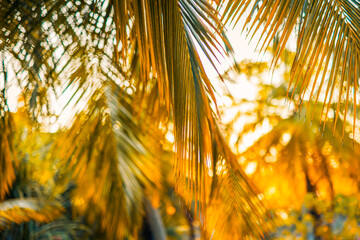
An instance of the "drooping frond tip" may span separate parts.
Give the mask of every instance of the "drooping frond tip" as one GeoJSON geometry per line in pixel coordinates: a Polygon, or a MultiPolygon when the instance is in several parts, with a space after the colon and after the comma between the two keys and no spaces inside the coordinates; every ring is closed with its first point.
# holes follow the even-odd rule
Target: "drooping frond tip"
{"type": "MultiPolygon", "coordinates": [[[[159,95],[174,123],[174,132],[176,155],[175,166],[177,185],[177,191],[183,194],[189,192],[188,205],[193,205],[196,217],[205,227],[206,206],[209,202],[209,196],[212,184],[216,184],[216,173],[211,176],[210,171],[220,160],[225,161],[236,169],[235,159],[222,137],[216,122],[216,118],[210,103],[215,103],[213,87],[207,76],[198,51],[203,52],[211,64],[215,67],[216,53],[226,54],[222,46],[223,42],[229,46],[226,39],[222,34],[222,26],[218,18],[218,13],[205,1],[192,1],[188,0],[168,1],[132,0],[134,1],[113,1],[118,40],[123,48],[121,55],[126,55],[126,46],[138,48],[140,75],[138,86],[145,86],[151,76],[156,77],[159,95]]],[[[237,190],[246,191],[242,188],[248,187],[245,175],[238,175],[245,183],[237,190]]],[[[140,87],[136,90],[145,89],[140,87]]]]}

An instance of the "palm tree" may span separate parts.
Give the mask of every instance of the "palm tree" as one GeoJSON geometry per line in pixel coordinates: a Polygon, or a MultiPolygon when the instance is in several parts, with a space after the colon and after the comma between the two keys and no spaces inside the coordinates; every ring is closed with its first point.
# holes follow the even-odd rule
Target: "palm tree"
{"type": "MultiPolygon", "coordinates": [[[[279,1],[258,1],[242,0],[240,1],[229,1],[223,9],[223,21],[238,23],[240,17],[250,10],[244,25],[249,27],[253,37],[255,33],[260,33],[259,42],[261,51],[266,51],[273,39],[277,40],[272,66],[276,65],[285,49],[294,32],[296,32],[296,54],[292,64],[288,89],[300,87],[300,91],[296,100],[296,105],[302,106],[301,101],[309,89],[310,95],[306,98],[315,99],[315,105],[321,96],[323,100],[322,112],[326,112],[323,124],[325,127],[327,119],[327,114],[331,109],[331,104],[337,101],[336,113],[336,120],[340,114],[340,104],[344,98],[345,104],[345,117],[352,99],[354,108],[358,105],[357,98],[359,71],[360,42],[359,33],[360,8],[358,0],[342,0],[338,1],[322,0],[313,1],[303,0],[279,1]]],[[[355,130],[356,114],[353,118],[353,133],[355,130]]],[[[335,119],[334,130],[337,122],[335,119]]],[[[292,93],[291,99],[295,98],[292,93]]]]}
{"type": "MultiPolygon", "coordinates": [[[[103,208],[102,226],[112,238],[134,234],[141,225],[141,213],[137,206],[143,204],[143,195],[150,186],[159,186],[161,176],[158,167],[158,157],[167,133],[174,134],[176,191],[184,197],[193,208],[195,217],[201,224],[204,236],[214,232],[207,227],[207,210],[213,204],[223,204],[231,209],[218,208],[218,219],[224,219],[230,212],[245,220],[246,231],[241,228],[237,234],[248,233],[262,236],[264,223],[263,210],[237,160],[224,139],[216,112],[214,90],[198,54],[201,50],[216,69],[218,53],[226,54],[231,48],[223,32],[224,26],[220,19],[226,22],[239,15],[241,10],[250,6],[251,1],[216,1],[214,6],[205,1],[180,0],[176,1],[150,0],[108,1],[103,2],[87,0],[70,1],[62,0],[39,2],[14,0],[2,2],[0,6],[2,26],[0,40],[4,70],[4,89],[16,79],[21,87],[24,101],[34,119],[41,121],[55,113],[51,99],[60,98],[66,110],[76,109],[79,114],[73,119],[71,129],[56,146],[68,147],[58,155],[73,171],[80,181],[89,178],[88,172],[98,179],[100,192],[93,189],[93,200],[104,198],[109,200],[103,208]],[[224,18],[213,7],[221,7],[224,18]],[[14,77],[8,78],[10,71],[14,77]]],[[[321,64],[331,62],[321,57],[334,56],[331,78],[329,82],[330,102],[339,68],[346,69],[340,78],[342,83],[347,78],[347,86],[356,86],[358,67],[358,15],[357,1],[342,1],[336,4],[325,1],[308,2],[304,0],[285,3],[278,1],[256,1],[252,13],[259,7],[256,16],[252,15],[254,22],[272,26],[267,39],[271,39],[281,26],[285,25],[277,56],[281,53],[298,17],[302,29],[299,33],[298,55],[294,64],[293,78],[295,83],[303,65],[297,63],[307,59],[311,67],[314,61],[321,64]],[[326,13],[333,13],[327,19],[335,29],[342,33],[341,38],[320,29],[327,29],[328,24],[320,24],[326,13]],[[320,57],[305,57],[309,51],[315,55],[320,57]],[[313,46],[322,43],[320,50],[313,46]],[[355,53],[354,57],[348,57],[350,52],[355,53]]],[[[10,167],[3,182],[8,190],[13,180],[11,173],[14,169],[10,167]]],[[[9,153],[3,161],[9,167],[12,158],[9,153]]],[[[3,139],[9,139],[10,134],[3,132],[3,139]]],[[[3,101],[6,106],[7,94],[3,94],[3,101]]],[[[8,116],[6,108],[1,116],[8,116]]],[[[223,231],[218,229],[216,234],[223,231]]]]}
{"type": "Polygon", "coordinates": [[[91,186],[89,204],[98,205],[101,216],[101,225],[109,238],[135,235],[141,225],[144,195],[152,189],[161,185],[160,157],[166,133],[175,134],[175,162],[177,190],[193,208],[195,218],[204,227],[206,223],[206,208],[211,196],[216,200],[218,186],[228,186],[229,191],[220,194],[233,194],[239,198],[225,198],[235,212],[246,218],[246,231],[256,235],[262,234],[261,219],[256,217],[264,210],[257,207],[258,203],[251,187],[222,136],[215,113],[209,105],[215,101],[213,89],[200,60],[197,47],[202,49],[214,65],[211,56],[215,56],[215,51],[223,51],[220,41],[227,42],[218,28],[221,24],[216,11],[207,2],[179,1],[160,1],[156,3],[137,1],[102,2],[94,1],[58,1],[35,3],[31,1],[9,1],[1,4],[3,26],[1,40],[4,75],[11,74],[13,78],[4,78],[5,87],[16,79],[22,89],[22,98],[34,120],[47,121],[55,112],[51,98],[61,97],[66,100],[65,111],[75,108],[79,110],[69,131],[64,132],[64,138],[59,137],[53,148],[64,149],[56,156],[70,168],[80,187],[90,178],[98,179],[97,186],[91,186]],[[232,182],[211,173],[220,164],[225,175],[225,169],[231,169],[232,182]]]}
{"type": "Polygon", "coordinates": [[[48,137],[54,134],[42,133],[26,128],[27,124],[20,112],[13,114],[11,114],[16,125],[14,137],[16,145],[15,149],[22,149],[18,153],[18,165],[15,170],[15,180],[1,202],[0,209],[0,235],[1,239],[46,239],[50,238],[55,239],[84,239],[89,237],[91,232],[89,228],[79,219],[76,219],[71,215],[74,208],[71,203],[71,195],[75,186],[70,182],[65,185],[61,183],[62,179],[55,174],[51,174],[53,167],[48,167],[44,160],[48,160],[46,154],[49,144],[52,139],[48,137]],[[18,123],[20,118],[23,123],[18,123]]]}
{"type": "MultiPolygon", "coordinates": [[[[306,194],[311,195],[316,199],[326,199],[334,209],[339,194],[359,194],[359,180],[357,172],[359,171],[360,146],[349,131],[349,123],[339,119],[336,128],[334,128],[336,105],[331,105],[333,118],[328,121],[324,128],[322,127],[321,106],[316,107],[314,102],[304,102],[308,109],[315,112],[314,117],[306,119],[305,114],[306,109],[302,109],[302,113],[296,110],[294,102],[289,102],[281,108],[277,106],[278,102],[285,102],[287,91],[287,82],[283,81],[278,87],[260,80],[258,86],[258,96],[256,100],[233,100],[232,108],[251,104],[251,108],[240,112],[228,123],[227,130],[230,135],[239,135],[235,143],[235,149],[239,149],[243,139],[241,135],[246,135],[255,131],[266,122],[272,127],[249,147],[245,150],[240,150],[239,155],[249,175],[266,196],[273,208],[278,209],[285,209],[290,207],[297,208],[303,203],[306,194]],[[236,132],[233,128],[244,115],[249,119],[255,119],[246,124],[240,132],[236,132]],[[335,141],[342,141],[341,145],[335,141]]],[[[308,214],[312,216],[313,220],[311,235],[318,239],[332,234],[331,229],[332,224],[324,219],[323,214],[314,204],[308,210],[308,214]],[[326,224],[327,233],[319,231],[326,224]]],[[[257,63],[238,64],[240,70],[252,69],[251,72],[263,73],[267,67],[257,63]]],[[[300,86],[292,91],[300,92],[300,86]]],[[[335,212],[331,207],[327,211],[335,212]]],[[[282,60],[289,59],[282,55],[282,60]]],[[[292,55],[287,50],[285,54],[292,55]]],[[[223,78],[228,78],[230,74],[223,78]]],[[[288,74],[286,70],[284,75],[288,74]]]]}

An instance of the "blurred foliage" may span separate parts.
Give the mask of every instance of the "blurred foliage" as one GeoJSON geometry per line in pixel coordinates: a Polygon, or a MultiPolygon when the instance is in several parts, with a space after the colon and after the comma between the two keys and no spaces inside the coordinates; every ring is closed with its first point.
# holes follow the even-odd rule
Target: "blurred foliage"
{"type": "Polygon", "coordinates": [[[57,171],[53,164],[55,162],[48,156],[49,146],[54,139],[54,135],[49,133],[43,133],[30,127],[30,120],[27,120],[27,115],[22,111],[10,114],[17,128],[13,128],[14,132],[14,145],[17,150],[19,164],[15,170],[15,179],[0,206],[0,235],[2,239],[88,239],[91,230],[82,223],[81,219],[73,218],[72,213],[71,195],[74,185],[70,182],[65,186],[59,188],[59,180],[57,177],[57,171]]]}
{"type": "Polygon", "coordinates": [[[316,198],[311,194],[305,196],[303,207],[299,210],[292,210],[287,212],[283,210],[278,210],[275,221],[277,227],[275,232],[271,236],[272,239],[314,239],[313,230],[313,225],[316,220],[310,213],[311,209],[315,209],[320,216],[322,223],[317,229],[317,235],[323,239],[358,239],[360,236],[360,216],[359,199],[356,197],[347,196],[339,194],[334,199],[332,204],[328,201],[316,198]]]}
{"type": "MultiPolygon", "coordinates": [[[[5,239],[139,239],[193,239],[197,238],[230,239],[267,239],[275,217],[264,205],[264,201],[271,209],[294,209],[294,215],[302,205],[306,211],[299,218],[311,219],[312,235],[318,238],[330,232],[327,213],[334,212],[333,219],[337,219],[336,204],[337,194],[357,194],[360,186],[358,177],[360,148],[355,136],[357,78],[359,71],[359,9],[357,0],[325,1],[310,2],[305,0],[278,1],[126,0],[54,0],[50,1],[6,0],[0,2],[1,93],[0,98],[0,228],[5,239]],[[203,57],[217,73],[221,55],[232,57],[233,51],[225,33],[225,23],[239,20],[249,7],[253,8],[245,22],[256,33],[265,25],[260,38],[263,43],[262,50],[267,50],[274,39],[273,72],[278,63],[293,66],[280,76],[291,81],[274,85],[265,81],[255,82],[258,98],[237,100],[230,94],[226,97],[237,111],[234,119],[223,126],[220,120],[214,86],[208,76],[203,57]],[[240,147],[245,136],[267,123],[268,129],[245,151],[240,147]],[[289,52],[286,45],[297,24],[296,53],[289,52]],[[251,120],[238,132],[235,127],[239,115],[251,120]],[[347,115],[353,116],[353,132],[348,131],[347,115]],[[17,96],[14,109],[10,109],[8,100],[17,96]],[[330,140],[332,136],[343,141],[342,146],[330,140]],[[287,108],[278,103],[288,99],[287,108]],[[323,94],[325,101],[317,101],[323,94]],[[296,186],[294,193],[287,190],[296,186]],[[234,144],[232,150],[227,140],[234,144]]],[[[243,62],[233,67],[251,81],[268,70],[268,63],[243,62]]],[[[358,223],[347,216],[348,223],[341,234],[352,234],[358,223]]],[[[231,70],[221,76],[221,80],[232,79],[231,70]]],[[[304,226],[295,230],[304,233],[304,226]]]]}
{"type": "Polygon", "coordinates": [[[117,239],[137,239],[148,229],[151,233],[146,235],[162,239],[167,233],[158,212],[173,214],[174,218],[168,224],[181,222],[182,234],[206,237],[216,231],[216,237],[229,236],[226,228],[220,228],[219,222],[231,212],[233,216],[228,222],[233,234],[263,238],[267,230],[266,210],[257,197],[255,189],[244,173],[224,138],[218,121],[214,90],[200,57],[199,47],[216,71],[217,62],[213,59],[219,54],[232,55],[232,49],[225,36],[219,13],[211,2],[183,0],[173,1],[115,1],[78,0],[30,1],[9,0],[0,2],[0,40],[2,71],[1,87],[2,93],[1,100],[2,134],[0,139],[2,144],[0,164],[6,166],[0,178],[1,184],[0,197],[9,192],[15,179],[16,158],[19,154],[21,159],[28,154],[29,166],[37,181],[51,190],[53,196],[62,195],[70,182],[75,185],[71,198],[73,217],[81,216],[84,224],[90,227],[98,238],[117,239]],[[9,109],[8,101],[12,96],[17,96],[14,109],[9,109]],[[13,139],[12,131],[24,131],[20,140],[13,139]],[[16,111],[20,118],[11,124],[11,111],[16,111]],[[244,220],[237,222],[229,221],[237,216],[243,216],[244,220]],[[175,203],[176,199],[181,199],[181,204],[175,203]],[[168,196],[170,189],[175,192],[168,196]],[[27,123],[26,130],[21,125],[27,123]]]}
{"type": "MultiPolygon", "coordinates": [[[[282,63],[274,70],[275,74],[279,79],[266,80],[266,67],[258,63],[239,63],[240,69],[248,69],[239,75],[246,81],[252,83],[257,94],[256,99],[249,99],[239,96],[229,96],[231,102],[221,110],[227,119],[225,128],[228,133],[228,139],[233,145],[234,150],[238,152],[239,160],[248,176],[255,182],[260,191],[259,197],[265,200],[275,219],[276,227],[270,237],[277,239],[354,239],[359,238],[358,214],[360,205],[358,201],[360,181],[359,174],[360,145],[355,137],[350,124],[343,115],[340,120],[336,118],[336,106],[334,103],[326,124],[321,104],[316,104],[312,101],[303,100],[301,108],[287,98],[287,87],[286,76],[290,71],[287,59],[291,56],[291,52],[285,52],[282,63]],[[230,117],[225,115],[230,111],[234,112],[230,117]],[[248,70],[252,72],[251,79],[247,74],[248,70]]],[[[228,72],[225,78],[230,78],[228,83],[234,82],[233,75],[228,72]]],[[[299,89],[293,89],[294,95],[298,94],[299,89]]]]}
{"type": "MultiPolygon", "coordinates": [[[[70,167],[60,159],[55,144],[58,138],[69,131],[54,133],[44,132],[34,127],[25,110],[20,108],[16,113],[11,114],[15,124],[14,144],[18,152],[18,157],[20,164],[15,171],[16,178],[0,206],[0,226],[2,239],[103,239],[107,237],[99,219],[105,214],[109,214],[102,207],[109,202],[110,196],[101,197],[95,201],[99,189],[93,189],[91,182],[96,181],[93,170],[87,171],[80,181],[79,176],[74,176],[70,167]]],[[[142,213],[141,225],[137,231],[133,233],[132,238],[138,237],[146,239],[151,238],[156,238],[156,231],[161,231],[171,239],[185,239],[192,235],[199,235],[198,228],[194,223],[192,214],[187,208],[185,204],[174,191],[174,180],[171,175],[172,169],[170,162],[163,161],[163,166],[158,169],[162,171],[164,179],[161,187],[150,187],[140,197],[147,196],[146,204],[137,206],[142,213]],[[153,226],[155,220],[161,222],[161,226],[153,226]]],[[[171,159],[172,152],[168,152],[165,159],[171,159]]],[[[113,212],[114,215],[118,215],[122,212],[113,212]]]]}

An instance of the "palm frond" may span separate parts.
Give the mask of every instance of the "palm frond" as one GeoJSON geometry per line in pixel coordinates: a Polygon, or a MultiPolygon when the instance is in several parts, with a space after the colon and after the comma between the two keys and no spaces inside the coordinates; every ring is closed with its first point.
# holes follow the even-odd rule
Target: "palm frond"
{"type": "MultiPolygon", "coordinates": [[[[84,181],[93,177],[99,180],[99,186],[103,191],[93,191],[89,201],[97,207],[102,214],[101,225],[110,237],[119,237],[135,234],[141,225],[143,190],[148,184],[156,184],[159,188],[160,174],[156,164],[145,157],[149,157],[144,145],[156,145],[146,137],[140,136],[139,124],[144,124],[136,121],[132,104],[136,101],[131,100],[128,93],[134,86],[130,71],[123,71],[127,68],[127,62],[119,63],[115,62],[113,56],[115,35],[109,2],[85,1],[75,2],[60,0],[49,4],[26,2],[20,4],[12,3],[2,5],[6,11],[15,10],[19,21],[14,25],[10,15],[2,15],[7,26],[15,36],[4,44],[13,56],[14,68],[20,87],[24,87],[25,102],[29,102],[30,110],[42,111],[44,107],[43,103],[50,105],[49,95],[61,96],[66,102],[63,108],[74,112],[84,110],[88,112],[88,117],[82,112],[76,117],[73,126],[60,143],[59,149],[67,149],[63,153],[53,155],[57,158],[68,160],[79,187],[78,193],[89,188],[84,181]],[[29,8],[36,12],[36,16],[31,15],[29,8]],[[28,94],[31,85],[35,86],[33,91],[28,94]],[[37,23],[28,24],[26,18],[37,23]],[[72,142],[79,142],[74,146],[72,142]],[[34,49],[39,45],[40,49],[34,49]],[[71,143],[70,147],[65,143],[71,143]],[[35,54],[37,59],[33,60],[35,54]]],[[[152,155],[158,147],[151,146],[152,155]]],[[[48,113],[54,109],[47,108],[48,113]]]]}
{"type": "MultiPolygon", "coordinates": [[[[255,34],[263,27],[260,37],[261,50],[265,51],[275,36],[280,33],[279,40],[273,61],[273,66],[278,61],[293,33],[297,30],[297,44],[296,55],[292,65],[290,81],[288,89],[300,87],[300,91],[296,100],[297,106],[301,107],[303,98],[315,99],[317,104],[320,96],[323,97],[323,112],[324,118],[323,123],[324,129],[332,102],[337,102],[336,119],[339,117],[341,101],[345,101],[345,114],[347,114],[349,105],[352,101],[355,107],[357,103],[356,97],[358,90],[358,82],[360,62],[360,15],[359,0],[341,0],[333,1],[327,0],[311,1],[303,0],[281,1],[243,1],[231,1],[223,8],[225,22],[233,21],[237,22],[247,9],[251,10],[245,22],[245,26],[250,26],[250,30],[255,34]],[[309,96],[305,93],[310,92],[309,96]]],[[[354,128],[356,115],[354,113],[354,128]]],[[[333,123],[335,129],[337,121],[333,123]]],[[[291,98],[296,97],[292,93],[291,98]]]]}
{"type": "MultiPolygon", "coordinates": [[[[139,85],[145,85],[151,75],[156,77],[160,101],[165,105],[165,109],[170,110],[173,117],[176,153],[175,165],[177,184],[177,191],[181,193],[189,193],[195,197],[194,211],[202,226],[206,226],[205,218],[200,216],[206,216],[206,205],[209,201],[210,193],[211,185],[216,183],[217,176],[209,177],[208,172],[216,165],[220,157],[237,169],[236,159],[227,146],[217,125],[217,119],[210,105],[215,102],[213,88],[206,74],[198,53],[198,47],[203,51],[209,60],[215,65],[212,61],[216,51],[223,52],[217,38],[227,44],[226,40],[220,33],[218,29],[221,25],[217,19],[218,14],[210,5],[203,1],[158,1],[154,2],[146,1],[113,1],[118,40],[124,48],[120,53],[123,57],[134,45],[138,50],[141,76],[139,85]]],[[[245,180],[242,187],[247,188],[248,184],[245,180]]],[[[243,179],[245,175],[238,175],[243,179]]],[[[145,88],[140,86],[139,90],[145,88]]]]}
{"type": "Polygon", "coordinates": [[[220,173],[219,180],[219,186],[216,191],[216,196],[209,207],[207,214],[207,225],[208,235],[215,239],[226,239],[230,238],[237,239],[251,239],[255,236],[259,239],[265,239],[266,233],[271,227],[271,217],[268,215],[263,203],[256,196],[255,187],[249,188],[244,188],[244,181],[240,176],[244,173],[239,173],[235,172],[232,166],[218,165],[217,172],[220,173]],[[257,209],[257,211],[253,213],[253,209],[257,209]],[[265,221],[258,221],[262,218],[265,221]]]}
{"type": "Polygon", "coordinates": [[[1,109],[0,112],[1,115],[0,120],[0,142],[1,146],[0,151],[0,164],[1,168],[0,181],[0,200],[4,199],[7,193],[9,193],[12,184],[15,179],[15,168],[18,163],[13,141],[14,137],[14,124],[10,113],[1,109]]]}
{"type": "Polygon", "coordinates": [[[159,154],[155,139],[148,135],[143,134],[151,128],[146,121],[139,122],[135,119],[133,107],[130,103],[131,99],[124,91],[115,84],[111,84],[107,89],[100,89],[94,92],[87,106],[87,114],[80,112],[72,127],[57,144],[54,148],[67,149],[60,155],[62,159],[68,159],[68,164],[79,187],[79,196],[90,205],[94,204],[101,213],[101,226],[108,236],[118,238],[136,233],[141,226],[142,222],[144,189],[153,186],[160,188],[161,174],[157,158],[159,154]],[[97,186],[88,186],[87,181],[93,178],[97,179],[97,186]],[[82,196],[82,191],[88,191],[88,195],[82,196]],[[80,143],[73,146],[73,142],[80,143]]]}
{"type": "MultiPolygon", "coordinates": [[[[334,133],[333,125],[335,120],[328,122],[325,129],[322,134],[317,131],[316,124],[320,123],[320,117],[321,107],[318,106],[315,111],[317,115],[313,120],[315,125],[310,126],[309,120],[304,124],[304,117],[299,119],[295,114],[288,118],[279,120],[272,130],[261,137],[249,148],[242,155],[248,162],[257,161],[257,173],[269,167],[276,166],[278,175],[285,175],[294,183],[299,180],[299,172],[302,172],[307,177],[307,181],[316,189],[321,188],[322,194],[326,191],[326,196],[333,200],[335,190],[333,177],[340,175],[357,183],[358,181],[354,174],[358,169],[359,166],[356,159],[359,159],[360,147],[359,143],[353,141],[348,132],[343,133],[343,125],[348,124],[340,119],[334,133]],[[333,134],[337,138],[343,138],[343,145],[341,146],[332,143],[333,134]],[[352,165],[351,169],[347,170],[347,165],[352,165]],[[334,165],[335,160],[341,167],[334,165]]],[[[307,189],[298,189],[297,193],[301,192],[304,194],[307,189]]],[[[314,106],[314,103],[309,105],[311,110],[314,106]]]]}
{"type": "Polygon", "coordinates": [[[11,191],[6,195],[6,200],[0,203],[0,236],[6,239],[10,238],[17,239],[27,238],[28,239],[38,239],[46,236],[69,237],[78,238],[84,236],[90,232],[88,228],[80,221],[74,220],[71,211],[71,205],[69,204],[71,191],[73,190],[73,185],[67,185],[65,189],[60,193],[56,192],[51,188],[45,187],[32,179],[32,173],[28,172],[29,165],[27,165],[28,159],[23,159],[16,173],[16,180],[12,186],[11,191]]]}
{"type": "MultiPolygon", "coordinates": [[[[0,17],[2,25],[0,45],[4,55],[12,59],[8,62],[9,67],[13,72],[20,88],[22,89],[22,95],[26,105],[34,117],[52,115],[58,112],[50,105],[54,104],[54,100],[64,95],[68,95],[72,93],[68,88],[86,88],[93,85],[93,81],[86,81],[88,71],[94,63],[89,58],[83,57],[91,52],[92,56],[97,56],[100,51],[105,58],[109,58],[109,54],[112,50],[107,47],[107,43],[111,40],[113,35],[111,26],[110,9],[106,10],[107,2],[97,4],[93,1],[82,0],[75,3],[67,0],[58,0],[52,2],[14,1],[2,2],[0,6],[2,11],[0,17]],[[73,72],[78,72],[74,77],[73,72]]],[[[73,95],[85,95],[74,90],[73,95]]]]}
{"type": "MultiPolygon", "coordinates": [[[[97,204],[103,215],[102,224],[111,236],[122,236],[136,231],[141,221],[141,210],[137,206],[141,199],[142,188],[147,184],[158,184],[157,172],[153,161],[142,161],[143,156],[148,154],[147,138],[139,134],[140,127],[146,117],[143,113],[154,112],[159,113],[154,122],[166,125],[173,120],[177,156],[175,164],[178,191],[182,193],[188,192],[195,197],[195,212],[198,220],[204,219],[206,206],[210,197],[210,189],[215,189],[217,175],[210,177],[208,173],[222,158],[232,166],[237,174],[241,172],[236,160],[222,136],[212,105],[216,105],[213,87],[205,72],[199,52],[203,52],[212,65],[216,65],[216,53],[226,54],[222,43],[231,48],[222,34],[222,27],[216,10],[207,1],[148,1],[77,1],[56,0],[50,3],[18,2],[7,2],[1,5],[4,13],[16,12],[15,17],[11,14],[2,14],[4,28],[1,39],[8,39],[0,43],[11,56],[16,78],[23,89],[24,99],[35,116],[51,112],[51,98],[64,97],[68,110],[77,105],[79,111],[86,109],[74,119],[72,127],[62,144],[68,148],[58,156],[68,160],[79,180],[89,178],[92,173],[104,189],[95,193],[91,202],[97,204]],[[113,198],[120,199],[116,203],[108,200],[113,198]],[[127,214],[116,215],[120,211],[127,214]]],[[[240,174],[241,184],[246,190],[250,186],[244,174],[240,174]]],[[[202,227],[207,225],[201,220],[202,227]]]]}
{"type": "Polygon", "coordinates": [[[13,223],[19,224],[30,220],[34,220],[40,222],[48,222],[53,220],[60,216],[63,210],[62,206],[59,203],[47,201],[35,198],[25,198],[21,199],[11,199],[3,201],[0,205],[0,229],[4,230],[6,228],[13,223]]]}
{"type": "Polygon", "coordinates": [[[79,221],[71,220],[64,218],[60,218],[55,221],[50,222],[39,227],[35,232],[30,235],[30,239],[45,239],[50,237],[54,238],[73,239],[78,239],[86,236],[87,237],[90,235],[91,231],[90,229],[86,227],[83,223],[79,221]]]}

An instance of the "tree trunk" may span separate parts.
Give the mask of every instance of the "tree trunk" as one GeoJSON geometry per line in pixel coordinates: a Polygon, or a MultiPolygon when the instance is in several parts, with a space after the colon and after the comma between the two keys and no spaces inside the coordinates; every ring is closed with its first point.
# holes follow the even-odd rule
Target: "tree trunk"
{"type": "MultiPolygon", "coordinates": [[[[317,232],[322,223],[320,214],[317,212],[315,208],[311,208],[309,212],[311,216],[312,216],[314,220],[313,227],[313,235],[315,236],[315,240],[322,240],[321,236],[318,235],[317,232]]],[[[316,186],[312,184],[308,174],[306,170],[305,172],[306,182],[306,187],[307,193],[311,193],[312,194],[316,197],[316,186]]]]}
{"type": "Polygon", "coordinates": [[[144,239],[155,240],[166,240],[166,232],[162,219],[158,210],[153,208],[150,202],[146,199],[144,201],[146,216],[146,223],[144,223],[143,235],[144,239]]]}

